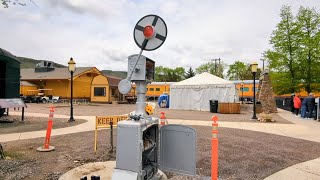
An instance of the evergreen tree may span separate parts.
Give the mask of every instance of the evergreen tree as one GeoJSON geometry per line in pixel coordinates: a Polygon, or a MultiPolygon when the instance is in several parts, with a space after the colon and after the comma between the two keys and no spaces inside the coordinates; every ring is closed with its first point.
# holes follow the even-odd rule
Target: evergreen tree
{"type": "Polygon", "coordinates": [[[186,80],[187,79],[195,76],[195,73],[191,67],[189,69],[184,76],[186,80]]]}

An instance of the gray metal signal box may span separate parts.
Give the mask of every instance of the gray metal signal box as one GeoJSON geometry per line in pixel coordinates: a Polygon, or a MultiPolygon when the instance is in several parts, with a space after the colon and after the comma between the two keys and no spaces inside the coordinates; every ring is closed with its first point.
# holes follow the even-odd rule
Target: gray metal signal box
{"type": "Polygon", "coordinates": [[[138,55],[136,54],[128,57],[128,75],[130,75],[132,73],[131,79],[129,80],[134,81],[152,81],[154,80],[155,68],[155,62],[152,60],[146,57],[141,55],[139,60],[137,64],[138,55]],[[137,63],[135,68],[134,66],[137,63]]]}
{"type": "Polygon", "coordinates": [[[137,89],[137,98],[136,111],[130,116],[128,120],[118,122],[117,137],[116,167],[113,172],[112,180],[139,180],[160,179],[159,169],[168,172],[178,173],[188,175],[196,175],[196,134],[194,129],[181,125],[166,125],[159,128],[159,119],[154,117],[147,116],[145,112],[145,105],[146,107],[145,97],[146,87],[148,82],[154,79],[154,61],[142,55],[137,63],[138,55],[133,55],[128,57],[128,80],[136,83],[137,89]],[[138,65],[134,67],[136,63],[138,65]]]}
{"type": "Polygon", "coordinates": [[[158,171],[159,169],[168,172],[194,176],[196,173],[196,133],[194,129],[183,125],[166,125],[161,127],[159,132],[158,119],[153,117],[147,117],[147,118],[137,121],[132,120],[122,121],[118,123],[117,132],[117,142],[116,167],[114,170],[112,180],[139,180],[160,179],[158,171]]]}

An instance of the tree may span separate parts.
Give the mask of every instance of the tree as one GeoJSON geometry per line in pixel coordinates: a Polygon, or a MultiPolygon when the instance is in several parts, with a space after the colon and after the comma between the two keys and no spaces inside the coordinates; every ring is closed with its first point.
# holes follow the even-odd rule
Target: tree
{"type": "Polygon", "coordinates": [[[176,82],[180,81],[184,79],[185,69],[182,67],[177,67],[174,69],[169,68],[167,67],[159,66],[155,68],[155,80],[161,82],[176,82]]]}
{"type": "Polygon", "coordinates": [[[195,73],[191,67],[189,69],[184,76],[186,80],[187,79],[190,78],[196,75],[195,74],[195,73]]]}
{"type": "Polygon", "coordinates": [[[320,23],[320,16],[318,12],[314,8],[312,9],[308,8],[300,7],[299,11],[297,15],[298,36],[299,40],[299,65],[302,79],[304,83],[305,90],[309,93],[315,88],[310,85],[316,82],[320,82],[319,73],[320,67],[319,69],[320,63],[319,57],[320,49],[319,47],[320,43],[320,29],[319,31],[320,23]]]}
{"type": "MultiPolygon", "coordinates": [[[[26,3],[21,1],[22,0],[1,0],[1,4],[2,4],[4,8],[9,8],[9,4],[16,5],[26,6],[26,3]]],[[[31,2],[35,5],[37,6],[37,4],[32,0],[28,0],[31,2]]]]}
{"type": "Polygon", "coordinates": [[[201,65],[197,68],[196,67],[196,72],[199,74],[205,72],[207,72],[222,78],[224,78],[224,74],[223,73],[227,65],[224,63],[223,62],[219,64],[215,64],[215,63],[211,61],[211,62],[206,63],[201,65]]]}
{"type": "Polygon", "coordinates": [[[229,68],[227,72],[227,76],[228,76],[230,80],[241,80],[248,79],[244,76],[246,76],[248,68],[247,69],[248,64],[246,64],[240,61],[235,61],[233,64],[229,65],[229,68]]]}
{"type": "Polygon", "coordinates": [[[267,50],[264,55],[267,60],[268,60],[269,64],[269,68],[273,70],[273,72],[278,75],[272,76],[276,81],[286,82],[282,84],[286,87],[276,89],[274,90],[287,89],[287,92],[281,92],[284,93],[292,93],[298,90],[298,85],[300,82],[297,73],[299,65],[297,55],[298,57],[298,48],[299,50],[298,41],[298,34],[297,29],[298,31],[297,25],[294,20],[294,16],[292,14],[290,6],[282,6],[280,16],[282,20],[278,23],[276,31],[275,29],[271,36],[270,44],[273,46],[271,50],[267,50]],[[280,72],[281,76],[278,76],[280,72]]]}

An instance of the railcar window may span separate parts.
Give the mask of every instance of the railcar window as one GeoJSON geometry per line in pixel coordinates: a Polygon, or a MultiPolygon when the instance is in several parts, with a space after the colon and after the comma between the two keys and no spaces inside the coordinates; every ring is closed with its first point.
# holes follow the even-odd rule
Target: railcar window
{"type": "Polygon", "coordinates": [[[241,90],[239,91],[242,91],[243,88],[243,92],[248,92],[249,90],[249,88],[248,87],[244,87],[239,89],[241,90]]]}
{"type": "Polygon", "coordinates": [[[154,88],[150,88],[150,91],[154,91],[154,88]]]}
{"type": "Polygon", "coordinates": [[[160,88],[156,88],[156,91],[160,91],[160,88]]]}

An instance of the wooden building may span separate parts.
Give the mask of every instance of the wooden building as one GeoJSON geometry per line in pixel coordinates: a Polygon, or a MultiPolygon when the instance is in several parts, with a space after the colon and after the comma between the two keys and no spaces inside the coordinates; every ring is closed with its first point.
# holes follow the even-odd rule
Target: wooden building
{"type": "Polygon", "coordinates": [[[119,78],[114,77],[110,76],[106,76],[101,74],[101,75],[96,76],[93,80],[91,86],[91,102],[105,102],[120,101],[122,100],[122,96],[119,91],[118,89],[118,85],[121,79],[119,78]]]}
{"type": "Polygon", "coordinates": [[[20,95],[25,96],[36,94],[33,92],[35,92],[40,88],[36,85],[32,83],[25,81],[21,81],[20,84],[20,95]]]}
{"type": "MultiPolygon", "coordinates": [[[[85,99],[89,100],[93,102],[99,102],[106,103],[114,101],[120,101],[122,97],[119,92],[117,87],[121,79],[113,77],[106,76],[101,73],[97,68],[93,67],[77,67],[73,77],[73,99],[85,99]]],[[[29,69],[21,69],[21,79],[23,83],[21,85],[21,90],[22,94],[26,95],[30,95],[27,91],[32,91],[30,85],[28,88],[26,82],[35,86],[39,89],[51,90],[43,93],[47,95],[59,96],[63,99],[69,99],[71,95],[71,77],[70,73],[67,68],[53,68],[53,62],[45,62],[47,63],[40,62],[42,63],[35,68],[29,69]]]]}
{"type": "Polygon", "coordinates": [[[13,55],[9,52],[5,50],[0,48],[0,98],[15,98],[19,97],[20,77],[20,61],[13,55]]]}
{"type": "MultiPolygon", "coordinates": [[[[21,80],[29,82],[36,85],[41,89],[52,89],[52,92],[48,92],[50,95],[59,96],[62,98],[70,98],[71,90],[71,78],[70,73],[67,68],[43,68],[43,70],[38,70],[31,68],[33,69],[21,69],[21,80]]],[[[94,77],[102,73],[95,67],[78,67],[74,73],[73,80],[73,90],[74,88],[73,97],[76,99],[90,99],[91,93],[91,83],[94,77]]]]}

